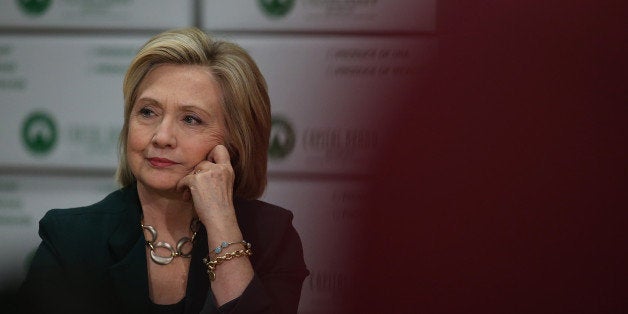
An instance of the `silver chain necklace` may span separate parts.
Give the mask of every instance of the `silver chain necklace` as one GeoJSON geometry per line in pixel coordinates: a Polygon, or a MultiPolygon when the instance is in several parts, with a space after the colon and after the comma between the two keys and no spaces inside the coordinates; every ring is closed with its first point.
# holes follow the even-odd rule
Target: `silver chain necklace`
{"type": "Polygon", "coordinates": [[[189,258],[192,252],[192,248],[187,252],[182,251],[185,244],[189,242],[192,247],[198,230],[199,219],[197,218],[192,219],[190,226],[190,231],[192,231],[192,237],[184,237],[179,240],[174,248],[172,245],[166,242],[157,242],[158,232],[153,226],[143,224],[143,219],[142,217],[141,228],[148,230],[151,235],[151,240],[146,240],[147,247],[150,248],[150,256],[152,261],[160,265],[168,265],[176,257],[182,257],[189,258]],[[156,253],[156,248],[164,248],[170,251],[170,256],[161,256],[156,253]]]}

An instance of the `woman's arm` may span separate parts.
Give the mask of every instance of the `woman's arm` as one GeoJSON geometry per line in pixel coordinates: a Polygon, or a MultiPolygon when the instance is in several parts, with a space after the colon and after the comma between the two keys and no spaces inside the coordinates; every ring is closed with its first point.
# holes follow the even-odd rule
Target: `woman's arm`
{"type": "MultiPolygon", "coordinates": [[[[255,237],[254,241],[260,241],[252,246],[254,254],[251,258],[255,267],[255,274],[243,292],[233,304],[229,303],[225,307],[230,310],[223,313],[298,313],[297,312],[303,282],[308,274],[303,258],[302,246],[300,238],[291,223],[292,215],[286,211],[284,215],[278,216],[276,215],[269,219],[268,229],[260,230],[261,237],[255,237]]],[[[215,303],[208,299],[202,313],[222,313],[215,309],[215,303]]],[[[221,264],[218,268],[226,264],[221,264]]]]}
{"type": "MultiPolygon", "coordinates": [[[[208,300],[205,311],[215,314],[215,309],[234,299],[238,299],[233,306],[231,313],[296,313],[298,305],[302,283],[307,274],[303,258],[301,241],[291,223],[292,215],[286,214],[264,224],[268,230],[263,231],[270,236],[259,240],[264,243],[253,243],[253,251],[258,265],[263,265],[254,272],[249,256],[236,257],[215,266],[215,279],[210,282],[211,290],[214,300],[208,300]],[[256,253],[256,246],[264,249],[256,253]]],[[[239,226],[234,204],[233,191],[234,174],[227,149],[222,145],[217,145],[209,154],[207,160],[198,164],[193,172],[179,182],[178,189],[188,188],[197,214],[207,231],[208,250],[211,251],[223,242],[251,241],[251,239],[245,239],[239,226]]],[[[225,248],[218,254],[212,254],[211,259],[243,249],[242,245],[234,244],[225,248]]]]}
{"type": "MultiPolygon", "coordinates": [[[[206,160],[197,165],[192,173],[181,179],[178,185],[178,189],[188,188],[197,214],[199,219],[207,231],[207,241],[209,251],[224,242],[238,242],[244,240],[238,224],[233,203],[233,195],[234,171],[231,165],[228,150],[222,145],[217,145],[209,154],[206,160]]],[[[253,277],[253,268],[248,258],[244,256],[229,261],[220,265],[215,272],[215,279],[211,283],[211,289],[215,297],[217,305],[220,306],[241,295],[253,277]]],[[[223,255],[240,249],[235,245],[226,248],[219,254],[223,255]]]]}

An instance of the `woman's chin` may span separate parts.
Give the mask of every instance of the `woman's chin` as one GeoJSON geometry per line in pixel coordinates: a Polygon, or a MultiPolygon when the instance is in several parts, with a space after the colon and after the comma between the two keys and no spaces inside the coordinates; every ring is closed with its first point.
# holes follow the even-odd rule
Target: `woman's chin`
{"type": "Polygon", "coordinates": [[[171,194],[183,194],[177,190],[178,179],[154,178],[148,178],[145,180],[138,180],[138,189],[141,185],[143,189],[160,194],[168,195],[171,194]]]}

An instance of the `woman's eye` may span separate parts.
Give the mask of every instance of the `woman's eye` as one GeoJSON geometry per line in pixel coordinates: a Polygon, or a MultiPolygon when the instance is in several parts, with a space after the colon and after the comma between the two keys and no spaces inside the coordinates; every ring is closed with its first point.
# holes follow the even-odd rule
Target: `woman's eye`
{"type": "Polygon", "coordinates": [[[139,110],[139,114],[144,117],[149,117],[153,115],[154,115],[154,113],[151,109],[144,107],[139,110]]]}
{"type": "Polygon", "coordinates": [[[198,118],[192,115],[186,115],[183,119],[184,122],[191,125],[197,125],[202,123],[202,121],[198,118]]]}

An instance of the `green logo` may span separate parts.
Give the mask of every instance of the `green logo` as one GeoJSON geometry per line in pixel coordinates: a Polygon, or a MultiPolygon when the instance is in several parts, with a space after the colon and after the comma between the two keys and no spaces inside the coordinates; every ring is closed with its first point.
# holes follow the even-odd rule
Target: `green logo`
{"type": "Polygon", "coordinates": [[[259,0],[258,2],[261,7],[266,14],[271,17],[280,17],[284,16],[291,11],[294,5],[295,0],[259,0]]]}
{"type": "Polygon", "coordinates": [[[17,0],[17,3],[24,13],[35,16],[43,14],[48,8],[53,0],[17,0]]]}
{"type": "Polygon", "coordinates": [[[57,129],[54,121],[51,116],[46,113],[40,111],[36,111],[27,116],[23,123],[21,133],[23,143],[27,149],[27,150],[36,155],[44,155],[49,153],[57,142],[57,129]]]}
{"type": "Polygon", "coordinates": [[[295,134],[293,129],[289,123],[284,118],[278,117],[273,117],[272,122],[270,138],[270,142],[268,154],[271,159],[282,159],[292,152],[294,148],[295,144],[295,134]]]}

